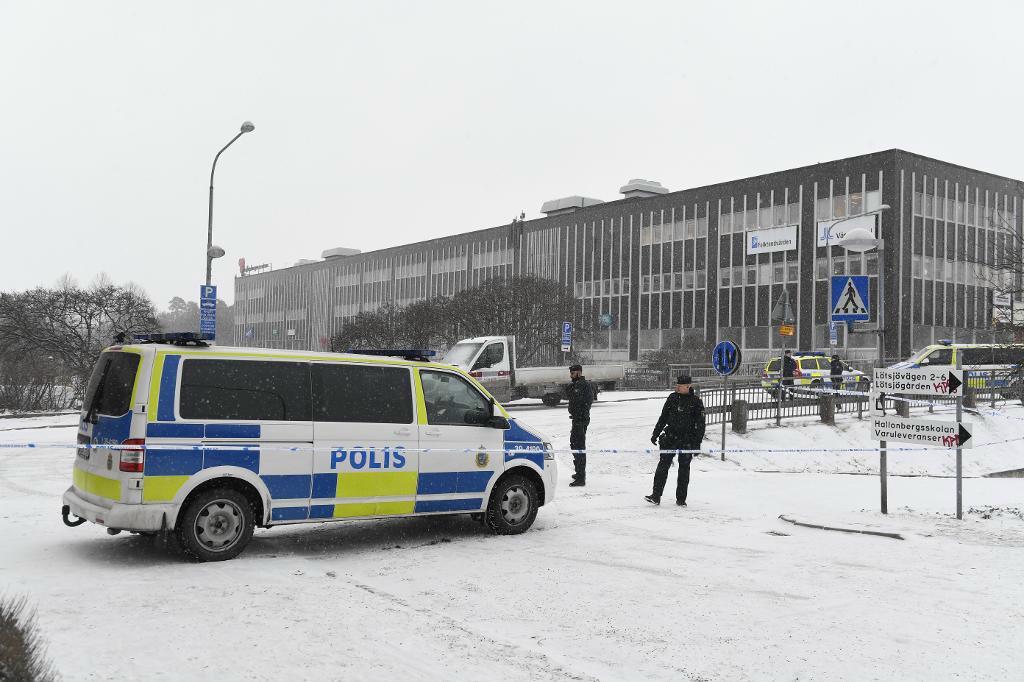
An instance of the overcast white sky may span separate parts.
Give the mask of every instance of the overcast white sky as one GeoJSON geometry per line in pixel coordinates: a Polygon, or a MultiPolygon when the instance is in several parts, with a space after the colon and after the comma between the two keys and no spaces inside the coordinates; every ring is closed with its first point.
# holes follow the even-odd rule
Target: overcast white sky
{"type": "Polygon", "coordinates": [[[66,271],[86,283],[99,272],[144,286],[160,309],[175,295],[195,300],[204,277],[208,175],[213,156],[247,118],[257,126],[223,155],[217,170],[214,239],[228,254],[215,264],[214,279],[229,302],[238,258],[284,266],[333,246],[371,249],[506,223],[522,209],[532,218],[545,200],[577,193],[609,200],[630,177],[654,178],[674,190],[894,147],[1009,176],[1024,179],[1021,135],[1023,6],[1013,2],[438,2],[0,2],[0,291],[52,284],[66,271]]]}

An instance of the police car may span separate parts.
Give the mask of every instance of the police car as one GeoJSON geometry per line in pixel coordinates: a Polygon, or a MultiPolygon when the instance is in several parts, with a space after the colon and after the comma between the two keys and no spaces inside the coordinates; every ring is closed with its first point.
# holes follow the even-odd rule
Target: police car
{"type": "Polygon", "coordinates": [[[1024,364],[1024,344],[960,343],[944,339],[937,343],[926,346],[906,360],[892,365],[892,369],[925,368],[953,369],[959,366],[965,370],[968,386],[975,388],[983,388],[990,387],[1016,389],[1003,392],[1016,396],[1019,392],[1020,369],[1024,364]]]}
{"type": "MultiPolygon", "coordinates": [[[[793,386],[807,386],[815,388],[831,387],[831,357],[828,353],[817,351],[794,352],[792,356],[798,365],[794,368],[793,386]]],[[[779,380],[780,357],[775,357],[768,361],[761,373],[763,389],[774,398],[779,380]]],[[[843,362],[843,389],[866,391],[869,379],[866,375],[843,362]]]]}
{"type": "Polygon", "coordinates": [[[530,528],[540,507],[553,501],[557,469],[550,444],[538,433],[513,418],[464,370],[427,361],[425,352],[338,354],[207,346],[208,337],[194,333],[139,336],[135,344],[111,346],[102,353],[89,382],[81,415],[72,485],[63,496],[62,517],[69,526],[89,521],[106,527],[111,535],[123,530],[147,533],[174,532],[185,555],[202,562],[229,559],[241,553],[256,527],[353,519],[471,513],[497,534],[518,534],[530,528]]]}

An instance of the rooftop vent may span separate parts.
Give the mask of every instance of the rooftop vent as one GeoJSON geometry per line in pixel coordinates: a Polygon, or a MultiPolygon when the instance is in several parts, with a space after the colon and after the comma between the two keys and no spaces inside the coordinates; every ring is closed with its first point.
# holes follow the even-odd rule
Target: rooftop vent
{"type": "Polygon", "coordinates": [[[668,188],[664,187],[658,182],[644,179],[635,178],[630,179],[628,183],[620,188],[619,192],[623,194],[626,198],[640,198],[653,196],[668,193],[668,188]]]}
{"type": "Polygon", "coordinates": [[[357,255],[362,252],[358,249],[342,247],[337,247],[329,249],[323,251],[321,255],[322,259],[327,259],[345,257],[357,255]]]}
{"type": "Polygon", "coordinates": [[[543,203],[540,212],[548,216],[554,216],[573,212],[582,208],[603,203],[603,200],[578,196],[571,196],[558,199],[550,200],[543,203]]]}
{"type": "Polygon", "coordinates": [[[295,262],[294,266],[300,266],[312,264],[319,262],[311,259],[302,258],[295,262]]]}

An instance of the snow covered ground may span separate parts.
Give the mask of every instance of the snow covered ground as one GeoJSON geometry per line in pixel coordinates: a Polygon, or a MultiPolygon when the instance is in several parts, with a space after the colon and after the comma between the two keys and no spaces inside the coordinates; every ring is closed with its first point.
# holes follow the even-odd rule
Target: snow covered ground
{"type": "MultiPolygon", "coordinates": [[[[892,477],[888,517],[878,514],[878,478],[866,474],[877,470],[877,453],[823,452],[823,448],[870,447],[868,424],[843,415],[834,429],[809,418],[780,428],[755,422],[745,438],[729,434],[729,447],[818,449],[815,452],[730,452],[726,462],[703,456],[694,463],[689,508],[653,507],[641,499],[649,490],[656,457],[650,454],[591,454],[586,489],[567,488],[572,458],[560,455],[561,483],[555,503],[542,509],[534,529],[519,537],[492,537],[466,517],[359,522],[262,530],[236,561],[189,565],[143,537],[106,535],[100,527],[64,528],[59,519],[59,496],[69,483],[73,449],[0,449],[0,593],[28,596],[38,609],[41,633],[66,680],[145,679],[457,679],[461,680],[1022,679],[1024,619],[1024,480],[976,477],[991,471],[1023,466],[1024,435],[1024,408],[1006,407],[973,416],[979,446],[965,451],[964,522],[954,519],[954,480],[936,477],[892,477]],[[809,522],[902,533],[904,540],[800,528],[778,519],[779,513],[809,522]]],[[[656,399],[615,402],[608,392],[594,408],[589,443],[593,448],[645,449],[664,391],[656,399]]],[[[74,442],[74,416],[0,420],[0,442],[74,442]]],[[[890,472],[944,476],[953,471],[951,453],[891,453],[890,472]]],[[[568,418],[563,407],[516,409],[517,415],[552,436],[557,447],[568,446],[568,418]]],[[[717,447],[718,429],[711,429],[705,447],[717,447]]]]}

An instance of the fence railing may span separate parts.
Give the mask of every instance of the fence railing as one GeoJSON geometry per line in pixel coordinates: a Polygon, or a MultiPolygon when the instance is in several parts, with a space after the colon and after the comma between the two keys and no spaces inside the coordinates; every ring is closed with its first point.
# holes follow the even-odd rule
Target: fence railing
{"type": "MultiPolygon", "coordinates": [[[[831,408],[826,408],[826,400],[833,404],[836,412],[857,414],[858,418],[870,417],[872,408],[888,412],[905,414],[911,409],[933,411],[935,405],[952,404],[956,398],[927,398],[890,394],[879,399],[872,405],[869,382],[848,382],[841,385],[837,392],[828,380],[821,384],[783,386],[782,401],[778,399],[778,378],[754,381],[731,379],[723,390],[720,382],[695,382],[705,407],[707,425],[721,424],[723,420],[742,430],[746,422],[816,416],[827,419],[831,417],[831,408]]],[[[1024,405],[1024,383],[1019,372],[991,370],[979,371],[966,370],[965,404],[968,408],[988,404],[994,407],[1000,402],[1019,401],[1024,405]]]]}

